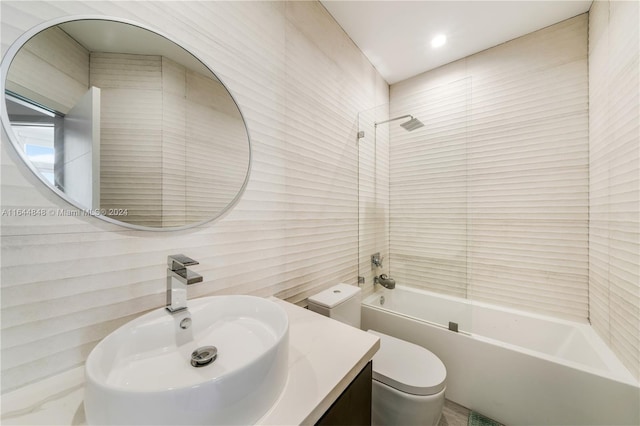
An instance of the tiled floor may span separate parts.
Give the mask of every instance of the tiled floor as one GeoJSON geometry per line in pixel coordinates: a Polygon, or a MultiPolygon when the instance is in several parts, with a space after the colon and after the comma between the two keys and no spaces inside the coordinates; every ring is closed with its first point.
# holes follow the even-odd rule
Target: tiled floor
{"type": "MultiPolygon", "coordinates": [[[[449,400],[445,400],[445,404],[441,418],[438,426],[467,426],[468,424],[469,416],[471,411],[468,409],[449,400]]],[[[500,423],[496,422],[494,423],[500,426],[500,423]]]]}
{"type": "Polygon", "coordinates": [[[441,418],[438,426],[467,426],[470,410],[451,401],[445,399],[445,404],[441,418]]]}

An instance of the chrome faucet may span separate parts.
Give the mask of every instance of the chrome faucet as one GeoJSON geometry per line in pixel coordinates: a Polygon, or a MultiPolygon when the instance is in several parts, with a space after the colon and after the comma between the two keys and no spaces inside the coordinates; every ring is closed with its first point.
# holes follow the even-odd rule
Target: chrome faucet
{"type": "Polygon", "coordinates": [[[182,254],[168,256],[166,308],[171,313],[181,311],[187,308],[187,285],[194,284],[202,281],[203,277],[196,273],[187,269],[187,266],[196,265],[200,263],[182,254]]]}
{"type": "Polygon", "coordinates": [[[393,279],[389,277],[385,274],[382,274],[379,276],[374,277],[374,284],[380,284],[384,287],[388,289],[394,289],[396,284],[394,279],[393,279]]]}

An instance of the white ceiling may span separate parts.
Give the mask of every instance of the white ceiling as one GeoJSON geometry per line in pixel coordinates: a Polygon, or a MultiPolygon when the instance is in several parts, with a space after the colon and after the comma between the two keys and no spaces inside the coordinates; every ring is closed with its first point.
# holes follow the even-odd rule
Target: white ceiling
{"type": "Polygon", "coordinates": [[[400,1],[396,0],[378,1],[357,1],[321,0],[323,5],[368,58],[390,85],[429,70],[588,11],[593,0],[519,1],[454,1],[400,1]],[[437,49],[431,48],[430,41],[438,32],[447,35],[447,44],[437,49]]]}
{"type": "Polygon", "coordinates": [[[184,48],[170,40],[156,33],[137,26],[118,21],[95,19],[80,19],[59,24],[60,28],[90,52],[105,52],[164,56],[190,69],[210,78],[215,78],[210,71],[203,63],[184,48]]]}

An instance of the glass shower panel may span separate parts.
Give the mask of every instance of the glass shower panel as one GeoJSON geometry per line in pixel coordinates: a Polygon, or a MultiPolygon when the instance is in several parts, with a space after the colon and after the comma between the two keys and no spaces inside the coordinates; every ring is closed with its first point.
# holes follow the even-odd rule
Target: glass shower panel
{"type": "Polygon", "coordinates": [[[392,103],[360,112],[358,118],[359,178],[359,276],[363,278],[365,295],[371,291],[374,277],[384,273],[390,275],[398,284],[461,297],[467,297],[468,247],[468,160],[467,155],[471,100],[471,78],[464,79],[401,96],[395,96],[392,103]],[[409,130],[405,125],[412,115],[425,126],[409,130]],[[382,267],[372,266],[371,257],[376,252],[382,256],[382,267]]]}
{"type": "Polygon", "coordinates": [[[359,232],[359,276],[364,279],[363,289],[366,294],[372,290],[374,276],[388,272],[389,244],[389,134],[387,125],[381,125],[376,129],[375,123],[388,119],[389,105],[387,104],[358,113],[358,142],[359,164],[358,170],[359,232]],[[381,253],[383,267],[379,268],[372,265],[371,256],[376,253],[381,253]]]}
{"type": "Polygon", "coordinates": [[[390,117],[411,114],[424,123],[424,127],[409,132],[396,123],[389,123],[389,273],[399,284],[461,297],[467,296],[467,200],[467,141],[470,116],[471,78],[467,78],[405,96],[397,96],[390,106],[390,117]]]}
{"type": "Polygon", "coordinates": [[[388,274],[400,284],[458,296],[466,297],[467,281],[467,131],[470,116],[471,78],[467,78],[407,96],[396,97],[391,105],[384,105],[358,113],[359,191],[359,274],[367,285],[372,283],[375,276],[384,273],[388,274]],[[410,118],[395,119],[409,114],[424,123],[424,127],[408,131],[402,125],[410,118]],[[372,266],[371,255],[378,253],[383,257],[382,268],[372,266]]]}

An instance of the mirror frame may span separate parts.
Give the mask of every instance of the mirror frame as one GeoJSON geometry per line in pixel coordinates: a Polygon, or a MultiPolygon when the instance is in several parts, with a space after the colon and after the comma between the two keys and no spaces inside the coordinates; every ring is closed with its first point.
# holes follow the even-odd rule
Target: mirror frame
{"type": "Polygon", "coordinates": [[[41,32],[51,27],[65,23],[83,20],[93,20],[110,21],[118,23],[131,25],[151,32],[172,42],[190,54],[202,64],[223,86],[234,103],[242,120],[247,137],[248,149],[248,160],[245,178],[235,197],[222,209],[212,217],[198,222],[176,227],[160,228],[131,224],[103,215],[91,209],[87,210],[60,190],[49,184],[18,146],[6,106],[0,109],[0,120],[5,133],[14,152],[17,153],[22,162],[40,182],[60,198],[74,208],[85,213],[77,216],[91,216],[115,225],[134,230],[164,232],[178,231],[198,227],[220,219],[235,207],[244,193],[250,178],[252,162],[252,149],[251,138],[245,118],[237,101],[228,88],[211,67],[190,49],[172,37],[147,25],[128,19],[110,16],[96,15],[72,15],[45,21],[33,27],[22,34],[12,43],[6,52],[0,64],[0,89],[3,105],[6,105],[5,94],[5,86],[10,66],[20,49],[32,38],[41,32]]]}

